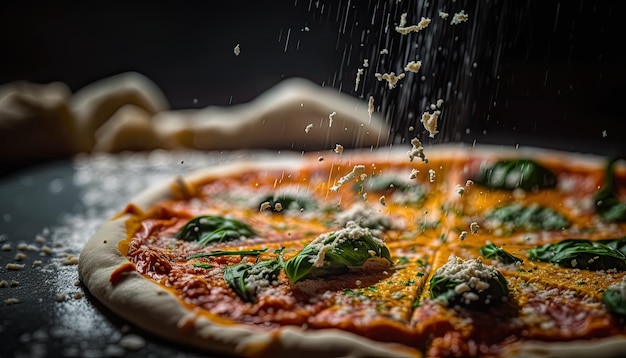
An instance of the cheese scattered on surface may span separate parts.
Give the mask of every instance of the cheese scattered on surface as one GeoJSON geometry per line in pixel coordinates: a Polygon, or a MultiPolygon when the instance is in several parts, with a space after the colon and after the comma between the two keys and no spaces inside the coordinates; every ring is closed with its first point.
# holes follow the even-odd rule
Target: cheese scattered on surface
{"type": "Polygon", "coordinates": [[[394,71],[389,73],[385,73],[383,74],[379,73],[375,73],[375,76],[378,81],[386,80],[388,83],[388,88],[391,89],[395,88],[398,82],[399,81],[405,77],[405,74],[403,73],[396,75],[394,71]]]}
{"type": "Polygon", "coordinates": [[[271,206],[270,202],[266,201],[264,202],[262,202],[260,206],[260,210],[258,211],[263,211],[267,210],[271,208],[271,206]]]}
{"type": "Polygon", "coordinates": [[[238,56],[240,53],[240,45],[238,44],[234,47],[233,51],[236,56],[238,56]]]}
{"type": "Polygon", "coordinates": [[[0,288],[5,288],[9,286],[9,285],[8,281],[4,280],[1,280],[0,283],[0,288]]]}
{"type": "Polygon", "coordinates": [[[9,270],[20,270],[24,268],[26,266],[23,264],[19,264],[9,263],[7,264],[6,264],[5,268],[9,270]]]}
{"type": "Polygon", "coordinates": [[[330,188],[331,191],[338,191],[339,188],[343,185],[353,180],[358,179],[363,180],[363,176],[365,173],[365,166],[363,165],[355,165],[352,170],[352,171],[348,173],[344,176],[340,178],[339,179],[335,185],[330,188]]]}
{"type": "Polygon", "coordinates": [[[7,244],[3,244],[1,248],[2,251],[11,251],[11,244],[9,243],[5,243],[7,244]]]}
{"type": "Polygon", "coordinates": [[[133,334],[128,334],[123,337],[120,340],[118,344],[125,349],[133,351],[137,351],[143,348],[146,344],[145,339],[140,336],[133,334]]]}
{"type": "Polygon", "coordinates": [[[451,19],[451,24],[454,25],[461,24],[459,23],[466,22],[468,19],[468,15],[463,11],[465,10],[461,10],[459,13],[455,13],[452,20],[451,19]]]}
{"type": "Polygon", "coordinates": [[[423,124],[425,128],[429,133],[429,137],[434,138],[437,133],[439,133],[437,129],[438,121],[441,111],[437,110],[432,113],[426,112],[422,113],[421,121],[423,124]]]}
{"type": "Polygon", "coordinates": [[[422,161],[426,161],[426,158],[424,153],[424,149],[421,142],[416,137],[411,140],[412,148],[408,153],[410,161],[411,163],[415,159],[413,158],[418,157],[422,159],[422,161]]]}
{"type": "Polygon", "coordinates": [[[395,29],[398,32],[404,35],[406,35],[412,32],[418,32],[422,30],[427,27],[430,24],[431,20],[430,18],[426,18],[422,17],[420,21],[417,25],[414,25],[406,27],[397,26],[395,29]]]}
{"type": "Polygon", "coordinates": [[[487,281],[495,277],[498,273],[497,269],[488,265],[484,265],[480,259],[470,260],[464,260],[451,254],[447,263],[437,269],[434,275],[439,277],[446,278],[459,283],[455,288],[455,294],[460,295],[465,302],[479,300],[479,295],[471,291],[472,289],[481,292],[489,288],[490,284],[487,281]]]}
{"type": "Polygon", "coordinates": [[[312,124],[308,124],[305,128],[304,131],[307,133],[309,133],[312,128],[315,126],[311,123],[312,124]]]}
{"type": "Polygon", "coordinates": [[[470,225],[470,230],[472,234],[476,234],[477,233],[480,226],[479,225],[477,222],[472,222],[470,225]]]}
{"type": "Polygon", "coordinates": [[[10,305],[17,304],[21,302],[19,299],[15,298],[7,298],[9,299],[5,299],[5,301],[4,301],[6,305],[10,305]]]}
{"type": "Polygon", "coordinates": [[[15,257],[16,262],[17,261],[21,261],[26,258],[26,255],[22,253],[17,253],[15,257]]]}
{"type": "Polygon", "coordinates": [[[422,65],[422,61],[411,61],[404,67],[405,71],[409,71],[415,73],[416,73],[420,70],[422,65]]]}

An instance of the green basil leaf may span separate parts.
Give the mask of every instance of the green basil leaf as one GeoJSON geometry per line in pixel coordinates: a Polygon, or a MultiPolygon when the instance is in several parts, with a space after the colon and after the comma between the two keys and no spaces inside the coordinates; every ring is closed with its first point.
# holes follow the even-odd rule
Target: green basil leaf
{"type": "Polygon", "coordinates": [[[346,228],[320,236],[285,263],[285,272],[292,283],[298,282],[304,279],[310,279],[335,275],[346,272],[351,268],[363,266],[369,259],[380,258],[392,263],[388,247],[380,244],[380,240],[375,238],[368,228],[364,228],[353,222],[349,222],[346,228]],[[319,265],[315,265],[318,255],[323,255],[323,262],[319,265]],[[321,250],[325,251],[320,254],[321,250]]]}
{"type": "Polygon", "coordinates": [[[220,217],[221,216],[200,216],[192,219],[179,230],[174,236],[185,241],[197,241],[200,245],[236,240],[244,237],[249,238],[256,234],[251,227],[244,223],[236,219],[220,217]]]}
{"type": "Polygon", "coordinates": [[[504,160],[488,165],[481,166],[478,173],[474,176],[473,181],[484,186],[495,189],[502,189],[511,190],[519,188],[528,191],[555,187],[557,182],[556,176],[546,168],[535,162],[529,159],[519,159],[517,160],[504,160]]]}
{"type": "Polygon", "coordinates": [[[571,225],[569,221],[561,214],[550,208],[534,204],[526,206],[519,203],[512,203],[495,208],[485,215],[486,220],[491,220],[498,224],[501,224],[504,229],[508,231],[523,230],[531,231],[542,230],[563,230],[571,225]]]}
{"type": "Polygon", "coordinates": [[[261,261],[254,264],[242,263],[235,265],[226,267],[224,271],[224,278],[227,283],[241,299],[247,302],[254,302],[259,287],[271,285],[271,282],[276,280],[282,268],[281,259],[277,258],[276,259],[261,261]]]}
{"type": "Polygon", "coordinates": [[[486,258],[495,259],[505,264],[512,264],[518,262],[524,262],[520,259],[507,252],[503,249],[498,247],[492,243],[482,246],[479,251],[482,256],[486,258]]]}
{"type": "MultiPolygon", "coordinates": [[[[472,286],[470,280],[463,280],[443,275],[442,273],[448,265],[464,265],[469,263],[469,261],[464,262],[458,258],[452,257],[446,264],[436,271],[430,281],[430,299],[441,299],[450,306],[457,305],[477,310],[484,310],[504,302],[509,293],[508,284],[506,280],[500,271],[490,266],[485,265],[480,268],[486,272],[482,275],[487,277],[479,277],[480,281],[487,283],[488,287],[481,289],[472,286]],[[464,290],[457,291],[457,286],[466,284],[464,290]]],[[[459,271],[472,271],[462,267],[459,271]]],[[[473,276],[467,273],[466,277],[473,276]]]]}
{"type": "Polygon", "coordinates": [[[626,283],[622,282],[621,283],[609,286],[607,290],[603,293],[602,300],[604,304],[609,312],[623,316],[626,316],[626,298],[622,294],[621,284],[622,285],[626,284],[626,283]]]}
{"type": "Polygon", "coordinates": [[[594,195],[593,197],[595,204],[596,211],[604,221],[617,222],[626,221],[626,203],[620,202],[615,193],[614,174],[614,165],[617,159],[613,159],[608,162],[605,171],[604,184],[594,195]]]}
{"type": "Polygon", "coordinates": [[[528,256],[531,260],[555,263],[565,267],[578,268],[590,270],[604,270],[613,269],[626,270],[626,237],[624,238],[594,241],[579,239],[568,239],[553,243],[540,246],[533,248],[528,251],[528,256]]]}

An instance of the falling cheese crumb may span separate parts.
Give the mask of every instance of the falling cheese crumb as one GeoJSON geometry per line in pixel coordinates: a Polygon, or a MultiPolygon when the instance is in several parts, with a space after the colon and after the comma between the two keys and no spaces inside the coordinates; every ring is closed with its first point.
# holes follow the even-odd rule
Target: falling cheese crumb
{"type": "Polygon", "coordinates": [[[283,207],[281,203],[279,202],[277,202],[276,204],[275,202],[274,209],[277,213],[278,212],[282,211],[283,207]]]}
{"type": "Polygon", "coordinates": [[[425,155],[423,151],[424,149],[421,142],[420,142],[418,138],[414,138],[411,140],[412,148],[408,153],[410,161],[412,163],[415,157],[419,157],[423,160],[421,161],[426,161],[426,159],[425,155]]]}
{"type": "Polygon", "coordinates": [[[359,86],[360,80],[361,82],[361,77],[363,74],[363,68],[358,68],[357,71],[355,82],[355,86],[354,90],[357,91],[359,86]]]}
{"type": "Polygon", "coordinates": [[[448,18],[449,17],[449,13],[441,11],[439,13],[440,18],[444,19],[444,20],[448,18]]]}
{"type": "Polygon", "coordinates": [[[343,185],[349,182],[358,178],[358,179],[362,180],[364,179],[363,175],[365,175],[365,166],[363,165],[355,165],[352,171],[348,173],[344,176],[339,179],[335,185],[330,188],[331,191],[338,191],[339,188],[343,185]]]}
{"type": "Polygon", "coordinates": [[[261,203],[260,207],[260,211],[264,211],[270,208],[271,208],[271,204],[267,201],[266,201],[262,203],[261,203]]]}
{"type": "Polygon", "coordinates": [[[429,169],[428,174],[429,172],[429,180],[432,184],[435,180],[436,173],[433,169],[429,169]]]}
{"type": "Polygon", "coordinates": [[[314,126],[313,124],[309,124],[305,127],[304,131],[307,133],[311,132],[310,131],[314,126]]]}
{"type": "Polygon", "coordinates": [[[465,10],[461,10],[459,13],[455,13],[452,20],[451,19],[451,24],[454,25],[461,24],[459,23],[466,22],[468,19],[468,15],[463,11],[465,10]]]}
{"type": "Polygon", "coordinates": [[[415,169],[412,169],[409,177],[411,179],[416,179],[417,177],[418,172],[419,174],[419,170],[415,169]]]}
{"type": "Polygon", "coordinates": [[[465,187],[458,184],[455,186],[455,190],[457,194],[461,197],[464,195],[465,191],[465,187]]]}
{"type": "Polygon", "coordinates": [[[422,61],[411,61],[404,67],[405,71],[409,71],[415,73],[416,73],[420,70],[422,65],[422,61]]]}
{"type": "Polygon", "coordinates": [[[406,25],[407,21],[407,13],[402,13],[400,19],[399,27],[404,27],[406,25]]]}
{"type": "Polygon", "coordinates": [[[342,145],[338,144],[336,144],[334,151],[334,152],[338,154],[342,154],[344,150],[344,147],[342,145]]]}
{"type": "Polygon", "coordinates": [[[405,73],[401,73],[397,75],[396,76],[395,72],[391,72],[389,73],[385,73],[383,74],[379,73],[375,73],[375,77],[376,77],[378,81],[387,80],[389,89],[391,89],[395,88],[398,82],[399,81],[405,77],[405,73]]]}
{"type": "Polygon", "coordinates": [[[379,201],[381,205],[386,206],[386,199],[384,195],[382,195],[381,197],[380,195],[379,201]]]}
{"type": "Polygon", "coordinates": [[[437,133],[439,133],[437,129],[437,123],[441,112],[438,110],[432,113],[426,112],[424,112],[421,118],[421,122],[425,125],[424,126],[429,133],[429,137],[434,138],[437,133]]]}
{"type": "Polygon", "coordinates": [[[374,97],[372,96],[370,96],[368,102],[368,112],[369,120],[371,123],[372,115],[375,109],[374,106],[374,97]]]}
{"type": "Polygon", "coordinates": [[[335,112],[333,112],[329,114],[329,127],[332,127],[332,123],[333,123],[335,115],[338,113],[335,112]]]}
{"type": "Polygon", "coordinates": [[[467,237],[468,233],[467,231],[461,231],[461,232],[459,236],[459,240],[462,241],[467,237]]]}
{"type": "Polygon", "coordinates": [[[368,59],[364,59],[363,62],[362,67],[366,68],[369,67],[369,61],[368,59]]]}
{"type": "Polygon", "coordinates": [[[426,18],[422,17],[420,21],[417,25],[407,26],[409,27],[402,27],[398,26],[394,29],[398,32],[404,35],[406,35],[412,32],[418,32],[422,30],[427,27],[430,24],[431,20],[430,18],[426,18]]]}
{"type": "Polygon", "coordinates": [[[240,53],[240,45],[238,44],[234,47],[233,51],[236,56],[238,56],[240,53]]]}

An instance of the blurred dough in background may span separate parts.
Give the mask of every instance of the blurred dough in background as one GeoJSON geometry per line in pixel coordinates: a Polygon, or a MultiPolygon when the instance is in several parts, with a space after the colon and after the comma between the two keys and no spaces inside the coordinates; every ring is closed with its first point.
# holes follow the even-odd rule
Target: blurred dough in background
{"type": "Polygon", "coordinates": [[[317,150],[334,148],[335,144],[340,144],[346,148],[361,147],[375,147],[387,144],[390,139],[390,129],[377,113],[368,113],[368,103],[331,88],[322,87],[305,79],[293,78],[284,80],[248,103],[222,107],[214,106],[198,109],[170,110],[166,97],[155,83],[139,73],[127,72],[92,83],[72,93],[64,83],[38,84],[23,82],[14,82],[0,87],[0,160],[5,163],[22,163],[56,158],[82,152],[113,152],[164,149],[228,150],[249,149],[317,150]]]}

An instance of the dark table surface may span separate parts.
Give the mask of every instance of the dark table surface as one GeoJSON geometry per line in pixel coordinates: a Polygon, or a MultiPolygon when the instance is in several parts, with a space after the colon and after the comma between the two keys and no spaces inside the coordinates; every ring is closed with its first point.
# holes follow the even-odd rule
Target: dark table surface
{"type": "Polygon", "coordinates": [[[149,155],[144,154],[108,156],[80,156],[23,169],[8,175],[0,180],[0,257],[0,281],[7,281],[8,287],[0,287],[0,357],[93,357],[110,356],[191,357],[207,355],[173,344],[136,329],[106,309],[80,284],[76,264],[71,264],[72,258],[79,256],[82,247],[103,221],[125,205],[128,200],[147,186],[162,180],[171,179],[174,175],[232,159],[234,154],[200,153],[172,153],[156,152],[149,155]],[[25,264],[22,270],[11,270],[5,267],[8,263],[25,264]],[[11,298],[18,299],[19,303],[6,303],[11,298]]]}

